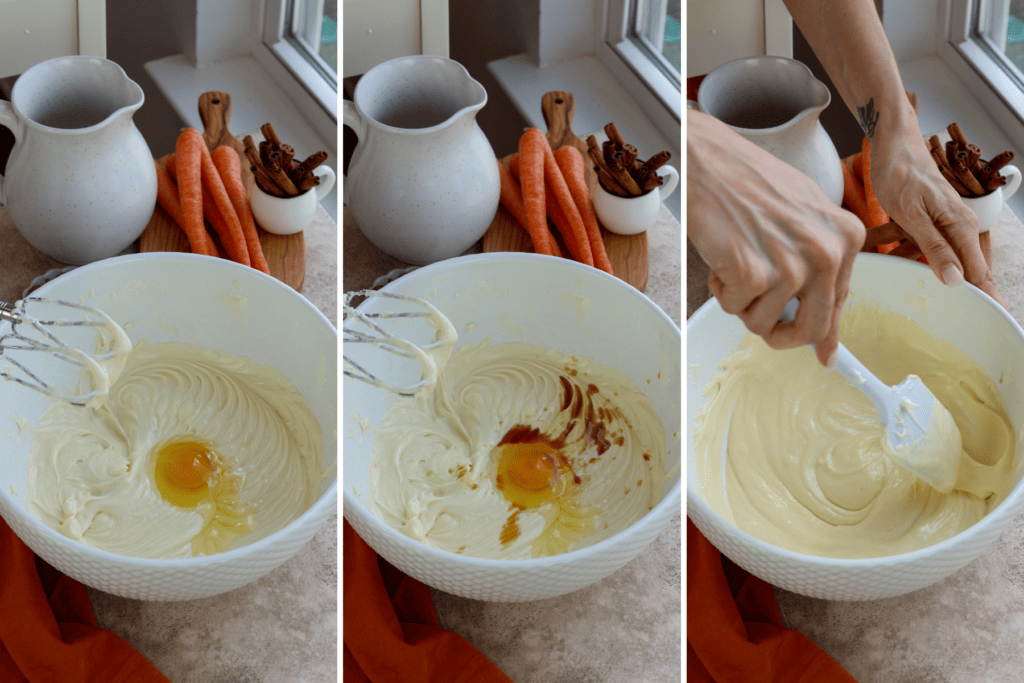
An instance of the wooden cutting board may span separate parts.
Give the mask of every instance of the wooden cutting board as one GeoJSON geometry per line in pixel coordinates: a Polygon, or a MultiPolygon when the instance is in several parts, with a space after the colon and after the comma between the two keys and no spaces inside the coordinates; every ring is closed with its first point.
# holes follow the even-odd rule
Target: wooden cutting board
{"type": "MultiPolygon", "coordinates": [[[[204,128],[203,137],[211,151],[220,145],[229,145],[239,154],[244,182],[247,192],[251,191],[255,181],[242,142],[232,135],[228,128],[231,112],[231,97],[225,92],[207,92],[200,96],[198,106],[204,128]]],[[[276,235],[259,228],[258,234],[272,276],[298,291],[302,289],[305,273],[305,252],[304,233],[286,236],[276,235]]],[[[151,219],[139,240],[139,252],[169,251],[190,252],[188,241],[184,232],[158,204],[151,219]]],[[[165,169],[168,156],[156,160],[165,169]]],[[[216,234],[211,230],[211,236],[219,243],[216,234]]]]}
{"type": "MultiPolygon", "coordinates": [[[[646,232],[631,236],[618,235],[602,228],[602,238],[616,276],[643,292],[646,287],[649,269],[648,252],[648,238],[646,232]]],[[[571,126],[574,115],[575,105],[573,94],[562,91],[552,91],[542,96],[541,107],[547,127],[547,138],[553,150],[567,144],[574,146],[588,159],[587,146],[572,130],[571,126]]],[[[510,251],[534,252],[532,243],[527,232],[505,208],[499,204],[498,211],[483,239],[482,248],[483,252],[510,251]]],[[[588,162],[586,168],[588,184],[593,180],[594,171],[588,162]]],[[[507,169],[511,155],[499,161],[507,169]]]]}

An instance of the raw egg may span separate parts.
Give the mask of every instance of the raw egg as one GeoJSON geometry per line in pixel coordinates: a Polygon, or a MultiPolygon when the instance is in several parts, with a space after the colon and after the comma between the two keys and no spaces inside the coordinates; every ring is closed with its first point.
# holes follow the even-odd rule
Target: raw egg
{"type": "Polygon", "coordinates": [[[520,426],[510,431],[491,455],[497,459],[495,484],[509,502],[509,516],[498,539],[504,547],[520,536],[519,516],[531,508],[539,508],[545,519],[544,531],[532,542],[532,553],[534,557],[548,556],[568,551],[574,544],[594,531],[594,520],[597,510],[579,499],[582,480],[573,470],[568,458],[537,430],[520,426]]]}
{"type": "Polygon", "coordinates": [[[212,448],[204,442],[192,438],[166,443],[157,449],[155,477],[157,487],[162,497],[167,501],[180,507],[194,507],[208,497],[210,490],[210,480],[214,473],[214,462],[216,458],[212,448]]]}
{"type": "Polygon", "coordinates": [[[203,519],[203,527],[192,539],[193,556],[206,555],[225,550],[235,539],[251,530],[255,508],[238,497],[242,487],[242,478],[227,471],[221,457],[212,444],[194,436],[182,436],[163,442],[152,451],[155,462],[153,473],[156,487],[163,499],[180,508],[194,509],[203,519]]]}
{"type": "Polygon", "coordinates": [[[534,443],[508,443],[497,447],[498,464],[496,484],[510,503],[526,508],[534,508],[552,500],[564,490],[564,485],[559,482],[561,472],[558,460],[558,452],[548,444],[541,442],[534,443]]]}

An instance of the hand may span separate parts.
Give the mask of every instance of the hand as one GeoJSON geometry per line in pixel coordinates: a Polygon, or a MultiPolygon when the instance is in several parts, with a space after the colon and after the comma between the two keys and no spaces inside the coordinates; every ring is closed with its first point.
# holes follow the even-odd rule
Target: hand
{"type": "Polygon", "coordinates": [[[739,316],[747,328],[775,348],[789,348],[813,343],[820,363],[833,368],[842,307],[847,297],[854,259],[864,242],[865,228],[855,215],[833,204],[813,180],[730,130],[727,126],[705,114],[688,110],[687,157],[687,235],[710,267],[709,288],[726,312],[739,316]],[[779,322],[779,317],[787,302],[796,295],[802,303],[793,322],[779,322]]]}
{"type": "Polygon", "coordinates": [[[900,128],[880,129],[871,141],[871,178],[872,188],[881,206],[897,224],[911,236],[923,253],[936,276],[947,285],[956,285],[965,278],[1006,307],[994,283],[991,271],[980,248],[977,218],[947,181],[942,177],[929,153],[915,119],[908,118],[908,123],[900,128]]]}

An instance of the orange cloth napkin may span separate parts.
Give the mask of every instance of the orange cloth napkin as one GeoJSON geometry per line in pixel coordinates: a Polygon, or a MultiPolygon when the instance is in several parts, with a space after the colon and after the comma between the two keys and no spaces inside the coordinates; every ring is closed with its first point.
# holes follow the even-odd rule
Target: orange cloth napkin
{"type": "Polygon", "coordinates": [[[784,626],[771,585],[751,575],[723,556],[687,518],[687,673],[689,682],[742,683],[856,683],[855,679],[805,635],[784,626]]]}
{"type": "Polygon", "coordinates": [[[512,683],[511,679],[460,635],[440,627],[428,586],[409,577],[385,561],[344,521],[343,530],[343,677],[345,682],[398,683],[512,683]]]}
{"type": "Polygon", "coordinates": [[[137,651],[113,632],[98,627],[85,586],[61,573],[36,556],[0,517],[0,681],[15,683],[49,683],[53,681],[72,683],[100,681],[107,683],[170,683],[168,679],[137,651]]]}

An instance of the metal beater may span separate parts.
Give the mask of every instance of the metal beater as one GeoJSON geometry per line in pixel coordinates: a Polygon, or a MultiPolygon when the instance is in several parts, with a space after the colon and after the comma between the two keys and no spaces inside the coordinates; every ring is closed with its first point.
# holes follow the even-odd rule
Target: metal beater
{"type": "Polygon", "coordinates": [[[89,328],[110,327],[116,330],[121,328],[105,313],[92,307],[60,300],[37,297],[27,297],[13,304],[0,301],[0,326],[4,322],[10,323],[10,330],[0,337],[0,377],[79,407],[84,407],[91,400],[109,391],[109,376],[98,363],[112,359],[125,351],[117,339],[107,340],[98,339],[96,351],[90,354],[70,345],[51,332],[51,328],[89,328]],[[28,367],[31,363],[30,358],[46,355],[81,368],[80,374],[88,374],[92,379],[91,390],[75,394],[59,390],[28,367]],[[41,314],[50,316],[49,306],[74,311],[70,315],[82,317],[61,319],[40,319],[41,314]],[[37,308],[40,313],[32,315],[37,308]]]}
{"type": "Polygon", "coordinates": [[[342,310],[347,323],[343,331],[343,344],[367,344],[393,354],[418,361],[423,369],[420,380],[408,386],[395,386],[385,382],[343,353],[344,375],[397,395],[410,398],[420,390],[435,383],[437,379],[437,367],[428,354],[455,340],[455,331],[444,315],[430,303],[418,298],[377,290],[360,290],[346,293],[342,310]],[[419,345],[395,335],[381,327],[376,321],[402,318],[431,318],[441,321],[444,327],[439,328],[430,343],[419,345]],[[377,297],[410,303],[422,310],[367,313],[359,310],[350,304],[355,297],[377,297]],[[357,323],[363,325],[368,331],[357,329],[351,326],[357,323]]]}

